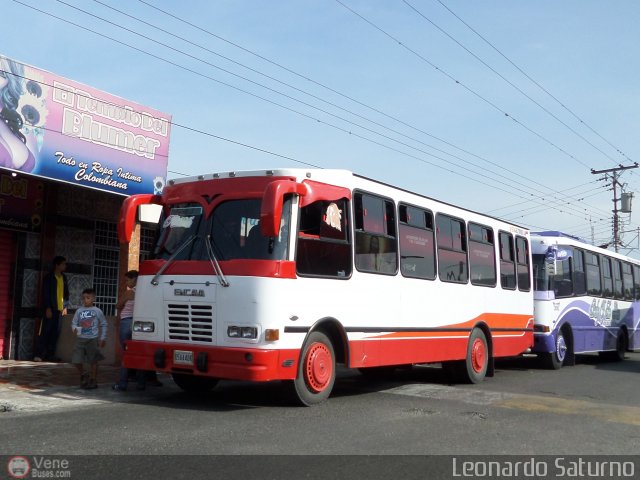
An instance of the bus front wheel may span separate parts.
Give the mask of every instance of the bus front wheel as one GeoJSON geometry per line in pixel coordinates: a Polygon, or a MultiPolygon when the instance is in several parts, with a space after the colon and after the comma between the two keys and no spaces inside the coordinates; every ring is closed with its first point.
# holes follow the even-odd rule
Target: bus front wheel
{"type": "Polygon", "coordinates": [[[335,382],[336,372],[335,354],[331,341],[324,333],[317,331],[309,335],[303,346],[298,367],[297,377],[292,382],[294,396],[299,403],[305,406],[312,406],[321,403],[329,397],[335,382]]]}
{"type": "Polygon", "coordinates": [[[546,368],[555,370],[560,369],[563,365],[567,356],[569,347],[567,343],[567,340],[564,329],[563,329],[558,332],[555,343],[555,350],[552,352],[548,352],[540,354],[543,364],[546,368]]]}

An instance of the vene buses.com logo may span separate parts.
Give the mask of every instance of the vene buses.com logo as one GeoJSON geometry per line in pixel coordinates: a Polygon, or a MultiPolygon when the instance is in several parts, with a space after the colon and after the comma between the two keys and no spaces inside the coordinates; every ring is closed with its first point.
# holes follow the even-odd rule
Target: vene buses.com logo
{"type": "Polygon", "coordinates": [[[7,466],[7,470],[9,474],[12,478],[22,479],[27,477],[31,469],[28,459],[22,456],[14,456],[9,459],[7,466]]]}

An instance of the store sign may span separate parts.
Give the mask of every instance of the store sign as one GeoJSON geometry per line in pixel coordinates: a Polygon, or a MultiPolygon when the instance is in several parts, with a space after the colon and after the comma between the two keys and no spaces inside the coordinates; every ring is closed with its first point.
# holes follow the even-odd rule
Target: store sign
{"type": "Polygon", "coordinates": [[[171,116],[56,75],[0,56],[0,166],[48,178],[127,195],[142,193],[160,193],[166,182],[171,116]]]}
{"type": "Polygon", "coordinates": [[[14,177],[12,174],[0,174],[0,229],[7,229],[31,232],[39,232],[42,224],[43,200],[43,192],[44,190],[42,181],[34,177],[28,177],[23,175],[14,177]]]}

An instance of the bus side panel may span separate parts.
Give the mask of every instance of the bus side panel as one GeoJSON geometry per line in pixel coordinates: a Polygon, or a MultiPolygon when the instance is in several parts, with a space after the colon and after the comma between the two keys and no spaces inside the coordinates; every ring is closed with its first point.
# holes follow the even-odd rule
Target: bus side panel
{"type": "Polygon", "coordinates": [[[351,364],[351,368],[420,363],[432,363],[451,360],[465,359],[468,339],[468,334],[446,337],[417,338],[406,338],[406,334],[399,334],[405,338],[389,338],[373,340],[355,340],[349,342],[351,364]],[[366,352],[356,356],[353,352],[366,352]]]}
{"type": "Polygon", "coordinates": [[[525,351],[533,347],[533,331],[527,331],[525,332],[515,332],[495,333],[492,335],[493,351],[493,356],[497,358],[500,357],[508,357],[521,355],[525,351]]]}

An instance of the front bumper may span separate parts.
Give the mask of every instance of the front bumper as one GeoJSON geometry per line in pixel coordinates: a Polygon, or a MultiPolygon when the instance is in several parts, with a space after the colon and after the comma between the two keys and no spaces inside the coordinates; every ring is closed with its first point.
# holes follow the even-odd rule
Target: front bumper
{"type": "Polygon", "coordinates": [[[224,379],[255,381],[286,380],[296,379],[299,354],[299,350],[269,350],[250,348],[211,347],[199,345],[136,341],[129,341],[124,352],[123,363],[125,367],[143,370],[152,370],[170,373],[174,372],[206,376],[224,379]],[[193,364],[174,363],[174,351],[187,352],[192,352],[193,364]]]}
{"type": "Polygon", "coordinates": [[[555,335],[552,333],[540,333],[534,332],[534,340],[533,353],[547,353],[555,351],[555,335]]]}

